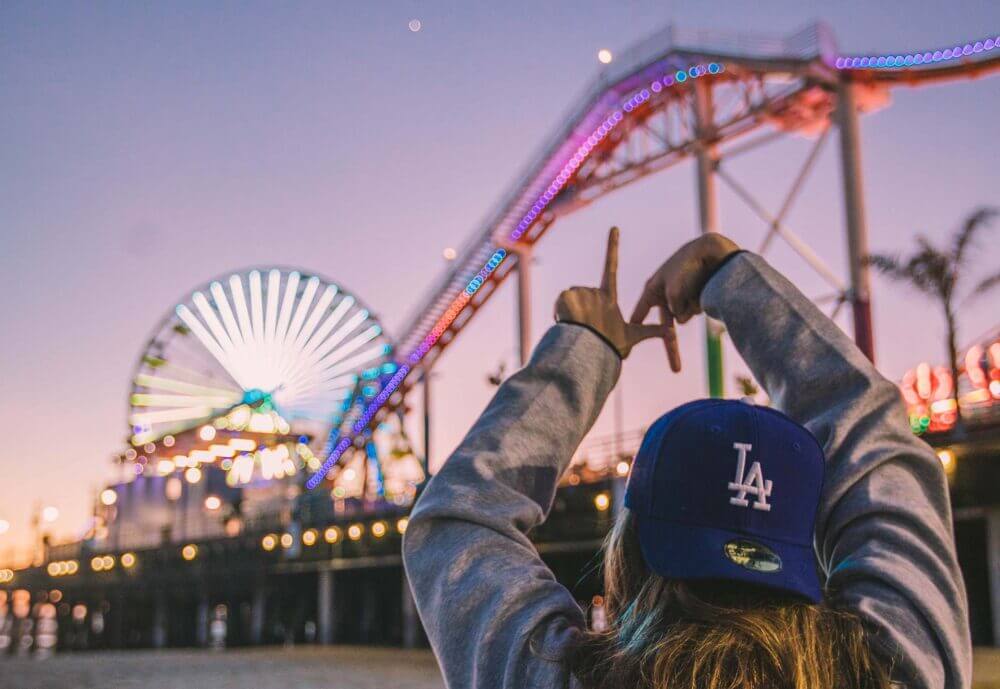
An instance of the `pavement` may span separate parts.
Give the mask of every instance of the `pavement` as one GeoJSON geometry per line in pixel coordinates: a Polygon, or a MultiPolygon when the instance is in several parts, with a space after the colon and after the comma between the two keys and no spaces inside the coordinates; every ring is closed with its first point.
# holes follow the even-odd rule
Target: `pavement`
{"type": "Polygon", "coordinates": [[[1000,689],[1000,648],[976,648],[974,654],[973,689],[1000,689]]]}
{"type": "MultiPolygon", "coordinates": [[[[429,651],[405,651],[394,648],[338,647],[259,648],[218,652],[192,650],[68,653],[42,660],[0,658],[0,689],[247,689],[289,689],[444,689],[435,660],[429,651]]],[[[976,649],[973,689],[1000,689],[1000,649],[976,649]]]]}
{"type": "Polygon", "coordinates": [[[292,649],[276,647],[221,651],[181,650],[118,652],[64,653],[42,660],[27,658],[0,658],[0,689],[387,689],[443,689],[443,682],[431,652],[380,648],[343,646],[339,647],[299,647],[292,649]]]}

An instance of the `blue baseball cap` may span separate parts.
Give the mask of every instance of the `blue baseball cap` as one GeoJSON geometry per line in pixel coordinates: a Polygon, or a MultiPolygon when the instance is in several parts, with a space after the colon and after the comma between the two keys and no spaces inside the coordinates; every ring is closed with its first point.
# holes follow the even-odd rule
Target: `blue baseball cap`
{"type": "Polygon", "coordinates": [[[776,410],[742,401],[710,399],[687,403],[660,417],[648,430],[633,463],[625,494],[625,505],[634,516],[644,560],[651,570],[666,578],[690,580],[726,580],[761,585],[819,602],[823,597],[813,547],[814,527],[823,481],[825,461],[822,449],[811,432],[776,410]]]}

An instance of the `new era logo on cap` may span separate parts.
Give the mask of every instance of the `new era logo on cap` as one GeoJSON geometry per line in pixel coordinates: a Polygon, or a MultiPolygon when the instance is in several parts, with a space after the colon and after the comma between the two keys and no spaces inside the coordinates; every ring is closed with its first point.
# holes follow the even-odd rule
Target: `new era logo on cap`
{"type": "Polygon", "coordinates": [[[649,567],[663,577],[683,579],[724,579],[765,585],[818,601],[822,597],[812,545],[815,518],[822,486],[825,461],[817,441],[805,428],[775,410],[738,401],[702,400],[681,406],[658,419],[649,430],[634,461],[624,501],[635,517],[642,551],[649,567]]]}

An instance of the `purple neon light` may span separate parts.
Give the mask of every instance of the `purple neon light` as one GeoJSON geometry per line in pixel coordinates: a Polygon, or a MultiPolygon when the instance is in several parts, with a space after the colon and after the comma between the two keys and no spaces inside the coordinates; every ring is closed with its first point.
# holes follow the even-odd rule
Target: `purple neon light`
{"type": "Polygon", "coordinates": [[[363,413],[355,422],[352,427],[352,436],[346,436],[340,440],[317,471],[307,481],[306,486],[309,490],[316,488],[322,481],[326,474],[337,462],[350,446],[354,437],[364,431],[368,424],[380,408],[384,405],[399,386],[412,367],[407,364],[402,364],[376,397],[367,405],[363,413]]]}
{"type": "Polygon", "coordinates": [[[954,60],[989,51],[1000,49],[1000,35],[981,40],[938,50],[905,54],[865,56],[843,56],[837,57],[834,64],[837,69],[890,69],[903,68],[954,60]]]}
{"type": "Polygon", "coordinates": [[[650,83],[649,87],[641,89],[623,102],[620,107],[611,112],[577,148],[545,190],[539,196],[509,235],[509,239],[513,241],[519,240],[568,182],[594,149],[624,118],[624,113],[630,113],[637,107],[650,99],[652,95],[690,78],[696,78],[709,74],[713,75],[724,71],[724,65],[714,63],[693,65],[686,70],[678,70],[674,75],[668,74],[650,83]]]}
{"type": "MultiPolygon", "coordinates": [[[[514,241],[519,240],[542,212],[561,191],[597,145],[624,119],[624,113],[629,113],[664,89],[707,74],[715,75],[724,71],[724,65],[714,63],[693,65],[686,70],[679,70],[673,74],[667,74],[635,92],[610,114],[586,137],[535,201],[509,236],[514,241]]],[[[494,271],[508,256],[507,249],[496,247],[491,257],[454,301],[417,348],[411,352],[382,390],[368,405],[352,426],[351,435],[342,437],[319,468],[306,482],[306,487],[311,490],[320,484],[330,470],[353,443],[353,438],[364,431],[370,421],[402,383],[405,378],[444,333],[452,322],[494,271]]]]}

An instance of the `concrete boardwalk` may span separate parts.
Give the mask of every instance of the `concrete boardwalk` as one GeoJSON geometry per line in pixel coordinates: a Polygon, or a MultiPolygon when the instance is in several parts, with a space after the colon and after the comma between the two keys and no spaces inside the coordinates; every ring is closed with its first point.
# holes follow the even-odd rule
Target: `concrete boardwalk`
{"type": "Polygon", "coordinates": [[[0,658],[0,689],[364,689],[444,689],[435,660],[429,651],[408,651],[386,648],[350,647],[298,647],[294,649],[271,647],[220,652],[189,650],[118,652],[68,653],[42,660],[0,658]]]}
{"type": "MultiPolygon", "coordinates": [[[[0,689],[248,689],[390,689],[444,689],[434,658],[428,651],[406,651],[384,648],[350,647],[303,647],[288,649],[274,647],[221,652],[199,651],[178,651],[102,652],[62,655],[45,660],[0,658],[0,689]]],[[[1000,689],[1000,649],[978,649],[976,655],[974,689],[1000,689]]]]}

